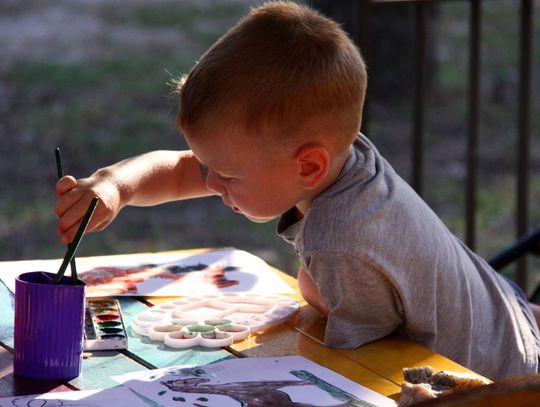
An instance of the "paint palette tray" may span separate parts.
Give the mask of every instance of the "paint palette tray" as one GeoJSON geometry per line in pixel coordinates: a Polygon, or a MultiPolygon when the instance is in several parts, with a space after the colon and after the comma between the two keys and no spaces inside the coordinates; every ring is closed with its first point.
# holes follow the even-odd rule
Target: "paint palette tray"
{"type": "Polygon", "coordinates": [[[233,342],[247,338],[249,334],[263,331],[286,321],[298,311],[300,305],[289,297],[277,295],[262,295],[254,293],[222,293],[180,298],[175,300],[154,306],[136,315],[131,324],[132,329],[137,333],[153,340],[162,342],[167,346],[175,348],[185,348],[193,346],[216,347],[230,346],[233,342]]]}
{"type": "Polygon", "coordinates": [[[119,301],[115,299],[105,298],[92,298],[86,300],[85,321],[85,332],[84,351],[101,350],[128,349],[128,338],[123,320],[119,301]]]}

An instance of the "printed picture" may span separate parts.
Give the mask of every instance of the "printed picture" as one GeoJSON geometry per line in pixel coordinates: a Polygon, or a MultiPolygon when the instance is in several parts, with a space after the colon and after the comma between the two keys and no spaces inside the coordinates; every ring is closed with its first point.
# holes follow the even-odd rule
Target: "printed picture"
{"type": "MultiPolygon", "coordinates": [[[[248,291],[264,294],[289,294],[294,292],[262,259],[245,251],[230,248],[207,251],[179,251],[76,258],[78,277],[87,284],[86,297],[121,296],[181,296],[211,294],[226,292],[244,292],[248,291]]],[[[0,262],[3,272],[0,276],[8,288],[14,293],[16,276],[26,271],[44,271],[56,273],[63,259],[10,262],[0,262]]],[[[70,273],[69,266],[66,275],[70,273]]]]}

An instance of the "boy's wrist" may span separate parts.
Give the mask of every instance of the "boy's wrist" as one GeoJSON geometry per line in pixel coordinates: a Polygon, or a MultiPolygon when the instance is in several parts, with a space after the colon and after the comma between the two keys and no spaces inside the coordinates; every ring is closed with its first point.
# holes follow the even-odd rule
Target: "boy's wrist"
{"type": "Polygon", "coordinates": [[[105,167],[95,172],[92,176],[93,178],[97,178],[97,183],[101,185],[107,195],[114,195],[114,197],[109,197],[115,202],[117,202],[118,210],[130,204],[131,195],[126,187],[125,183],[120,182],[116,175],[116,172],[109,168],[105,167]]]}

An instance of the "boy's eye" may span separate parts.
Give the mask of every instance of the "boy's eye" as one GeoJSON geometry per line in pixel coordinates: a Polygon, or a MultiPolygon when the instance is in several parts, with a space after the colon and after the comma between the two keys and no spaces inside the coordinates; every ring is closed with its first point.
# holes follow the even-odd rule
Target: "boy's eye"
{"type": "Polygon", "coordinates": [[[221,180],[226,181],[233,181],[235,178],[234,177],[230,177],[221,175],[218,174],[218,176],[221,180]]]}

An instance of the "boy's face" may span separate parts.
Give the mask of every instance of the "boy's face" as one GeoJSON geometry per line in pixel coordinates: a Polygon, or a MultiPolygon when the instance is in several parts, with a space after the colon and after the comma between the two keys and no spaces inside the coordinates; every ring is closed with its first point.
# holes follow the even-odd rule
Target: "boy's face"
{"type": "Polygon", "coordinates": [[[302,201],[305,197],[305,192],[298,180],[298,166],[294,159],[294,153],[289,151],[274,152],[272,157],[265,151],[264,147],[258,148],[247,142],[244,135],[230,134],[222,134],[218,136],[206,135],[198,135],[194,138],[185,133],[185,138],[194,154],[202,164],[208,168],[206,183],[209,189],[222,197],[223,202],[237,212],[256,222],[266,222],[279,216],[302,201]]]}

